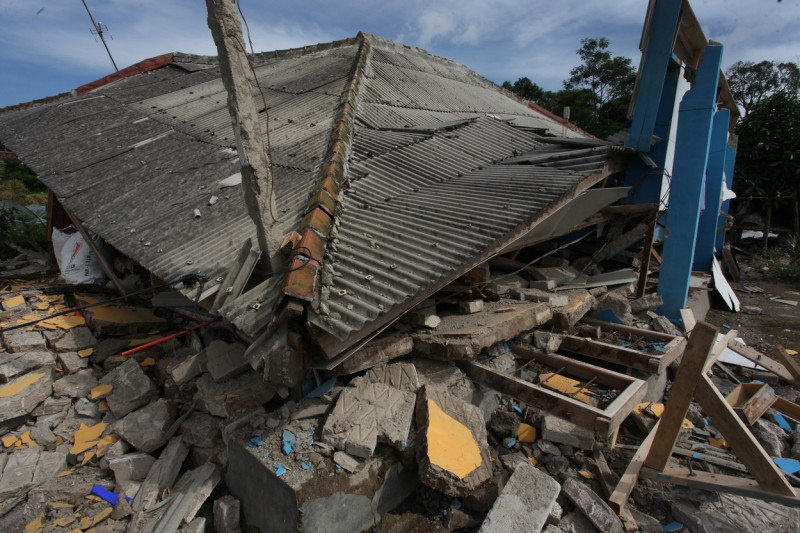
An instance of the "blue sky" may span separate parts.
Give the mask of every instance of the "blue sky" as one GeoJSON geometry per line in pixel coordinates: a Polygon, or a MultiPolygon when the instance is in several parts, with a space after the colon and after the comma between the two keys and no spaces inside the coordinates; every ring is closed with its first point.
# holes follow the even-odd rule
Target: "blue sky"
{"type": "MultiPolygon", "coordinates": [[[[608,37],[614,54],[630,57],[637,66],[639,59],[638,43],[647,5],[647,0],[425,0],[269,2],[261,0],[240,0],[258,52],[342,39],[362,30],[424,49],[459,62],[497,83],[526,75],[546,89],[557,90],[578,60],[575,53],[583,37],[608,37]]],[[[0,108],[64,92],[114,71],[102,45],[90,34],[91,24],[81,0],[0,0],[0,48],[3,57],[0,78],[0,108]]],[[[174,51],[210,55],[217,55],[206,21],[206,8],[203,0],[86,0],[96,20],[108,26],[109,46],[120,69],[152,56],[174,51]]],[[[737,60],[771,60],[800,62],[800,0],[692,0],[692,6],[708,38],[725,44],[723,63],[726,67],[737,60]]]]}

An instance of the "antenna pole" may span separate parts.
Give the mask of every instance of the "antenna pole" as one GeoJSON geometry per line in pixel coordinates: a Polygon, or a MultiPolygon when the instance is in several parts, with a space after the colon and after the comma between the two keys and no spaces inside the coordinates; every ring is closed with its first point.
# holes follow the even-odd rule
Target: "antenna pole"
{"type": "Polygon", "coordinates": [[[108,46],[105,39],[103,30],[100,24],[96,23],[87,5],[85,0],[81,0],[91,20],[93,27],[100,39],[110,59],[115,70],[118,72],[119,70],[112,55],[108,46]]]}

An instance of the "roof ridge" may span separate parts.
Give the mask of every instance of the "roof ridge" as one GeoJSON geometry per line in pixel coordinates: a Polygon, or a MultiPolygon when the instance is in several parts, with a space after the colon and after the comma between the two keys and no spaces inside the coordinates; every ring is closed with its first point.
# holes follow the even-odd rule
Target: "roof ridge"
{"type": "Polygon", "coordinates": [[[305,213],[296,231],[301,237],[300,242],[294,248],[290,257],[290,271],[286,276],[282,288],[284,295],[307,301],[314,301],[316,292],[318,272],[323,260],[334,226],[334,220],[339,206],[340,196],[346,180],[347,163],[352,151],[356,113],[359,97],[364,80],[371,49],[369,35],[359,31],[357,38],[360,43],[350,80],[342,94],[340,108],[329,138],[329,144],[319,172],[319,176],[310,194],[305,213]]]}

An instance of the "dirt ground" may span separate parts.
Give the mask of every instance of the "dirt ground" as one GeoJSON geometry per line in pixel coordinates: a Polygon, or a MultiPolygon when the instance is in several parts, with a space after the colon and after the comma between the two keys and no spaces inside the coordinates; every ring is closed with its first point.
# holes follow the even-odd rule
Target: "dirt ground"
{"type": "Polygon", "coordinates": [[[742,283],[732,283],[743,309],[740,313],[722,310],[726,307],[717,294],[712,296],[712,308],[706,317],[706,321],[717,326],[724,332],[727,326],[737,330],[745,343],[768,355],[772,346],[781,345],[785,348],[800,351],[800,305],[794,306],[771,300],[776,297],[785,300],[800,302],[800,282],[794,281],[781,275],[781,267],[788,259],[784,257],[776,260],[772,260],[757,256],[734,252],[741,271],[742,283]],[[744,287],[761,288],[763,292],[748,292],[744,287]],[[759,308],[760,313],[755,310],[748,312],[748,308],[759,308]]]}

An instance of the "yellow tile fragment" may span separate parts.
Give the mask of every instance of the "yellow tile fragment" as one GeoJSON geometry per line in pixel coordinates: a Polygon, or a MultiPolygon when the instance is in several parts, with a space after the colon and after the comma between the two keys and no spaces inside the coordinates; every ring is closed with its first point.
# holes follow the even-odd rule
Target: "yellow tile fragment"
{"type": "Polygon", "coordinates": [[[76,521],[76,518],[73,516],[67,516],[60,518],[53,521],[51,524],[57,527],[66,527],[70,525],[76,521]]]}
{"type": "Polygon", "coordinates": [[[534,443],[536,440],[536,431],[535,427],[525,423],[520,423],[518,430],[517,439],[522,443],[534,443]]]}
{"type": "Polygon", "coordinates": [[[93,400],[105,397],[107,395],[111,392],[113,388],[113,384],[101,384],[91,389],[90,394],[90,398],[93,400]]]}
{"type": "Polygon", "coordinates": [[[27,524],[24,529],[24,532],[27,533],[41,532],[43,529],[44,512],[41,512],[38,517],[27,524]]]}
{"type": "Polygon", "coordinates": [[[75,468],[74,468],[69,469],[69,470],[58,473],[55,477],[59,478],[61,477],[65,477],[74,473],[75,472],[75,468]]]}
{"type": "MultiPolygon", "coordinates": [[[[655,403],[645,402],[637,405],[634,409],[635,413],[642,416],[648,416],[652,414],[659,418],[663,415],[665,408],[664,404],[660,403],[655,403]]],[[[685,418],[682,423],[682,429],[694,429],[694,424],[685,418]]]]}
{"type": "Polygon", "coordinates": [[[717,439],[713,437],[709,436],[708,439],[710,445],[717,447],[723,447],[727,446],[725,439],[717,439]]]}
{"type": "Polygon", "coordinates": [[[9,309],[17,307],[24,304],[26,299],[21,295],[17,295],[5,301],[6,307],[9,309]]]}
{"type": "Polygon", "coordinates": [[[84,358],[89,356],[93,354],[95,349],[91,348],[85,348],[87,349],[80,350],[77,352],[79,356],[80,357],[84,358]]]}
{"type": "Polygon", "coordinates": [[[72,328],[85,325],[85,320],[83,317],[75,315],[61,315],[63,316],[54,317],[40,323],[48,325],[61,329],[72,329],[72,328]]]}
{"type": "Polygon", "coordinates": [[[18,443],[19,439],[17,436],[10,434],[3,437],[2,438],[2,443],[5,448],[8,448],[13,446],[18,443]]]}
{"type": "Polygon", "coordinates": [[[97,446],[97,456],[99,457],[103,455],[106,450],[119,440],[119,437],[115,434],[109,434],[99,439],[97,446]]]}
{"type": "Polygon", "coordinates": [[[139,363],[142,368],[148,368],[154,366],[155,366],[156,362],[152,357],[148,357],[139,363]]]}
{"type": "Polygon", "coordinates": [[[544,373],[539,375],[540,385],[555,391],[560,392],[584,403],[589,403],[590,397],[586,390],[582,390],[583,383],[579,381],[557,374],[552,373],[544,373]]]}
{"type": "Polygon", "coordinates": [[[84,457],[81,463],[81,466],[84,466],[92,460],[95,456],[95,451],[89,451],[84,454],[84,457]]]}
{"type": "Polygon", "coordinates": [[[25,432],[20,436],[20,442],[25,445],[29,447],[36,447],[37,443],[31,438],[30,434],[30,430],[29,430],[25,432]]]}
{"type": "Polygon", "coordinates": [[[528,459],[533,466],[536,466],[538,463],[538,461],[533,457],[528,457],[528,459]]]}
{"type": "Polygon", "coordinates": [[[433,401],[428,398],[428,409],[429,417],[427,432],[428,455],[430,462],[462,479],[463,479],[481,465],[482,459],[478,445],[471,431],[467,427],[448,415],[433,401]]]}
{"type": "Polygon", "coordinates": [[[107,423],[100,423],[93,425],[95,426],[80,425],[80,429],[75,432],[73,440],[74,443],[70,451],[71,454],[76,455],[84,452],[97,445],[100,436],[107,426],[107,423]]]}
{"type": "Polygon", "coordinates": [[[113,510],[112,506],[107,506],[92,518],[92,521],[89,527],[93,527],[95,526],[104,520],[109,517],[113,510]]]}
{"type": "Polygon", "coordinates": [[[791,356],[798,355],[798,351],[793,349],[785,349],[785,352],[789,355],[793,355],[791,356]]]}
{"type": "Polygon", "coordinates": [[[21,392],[29,386],[45,376],[47,374],[43,372],[41,373],[29,374],[26,376],[1,388],[0,389],[0,398],[5,398],[13,396],[21,392]]]}
{"type": "Polygon", "coordinates": [[[47,302],[40,302],[34,305],[35,309],[40,310],[46,310],[50,308],[50,304],[47,302]]]}
{"type": "Polygon", "coordinates": [[[75,507],[73,505],[66,502],[51,502],[53,503],[48,503],[48,506],[52,508],[71,508],[75,507]]]}
{"type": "Polygon", "coordinates": [[[650,406],[650,410],[654,413],[656,417],[660,418],[663,414],[665,409],[664,404],[660,403],[656,404],[651,404],[650,406]]]}
{"type": "Polygon", "coordinates": [[[589,472],[585,470],[579,470],[578,473],[580,475],[586,479],[592,479],[593,477],[592,473],[589,472]]]}
{"type": "Polygon", "coordinates": [[[55,443],[56,447],[62,445],[64,442],[62,437],[61,436],[57,436],[56,438],[56,442],[55,443]]]}

